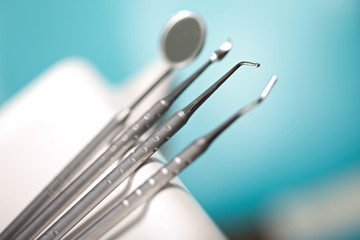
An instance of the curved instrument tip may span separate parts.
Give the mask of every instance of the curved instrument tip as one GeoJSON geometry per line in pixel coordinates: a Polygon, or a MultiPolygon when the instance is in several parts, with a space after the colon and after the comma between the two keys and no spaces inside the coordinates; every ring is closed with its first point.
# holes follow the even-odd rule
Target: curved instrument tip
{"type": "Polygon", "coordinates": [[[268,83],[262,92],[260,96],[261,101],[262,100],[265,99],[268,94],[276,82],[277,81],[277,77],[274,75],[273,75],[268,83]]]}

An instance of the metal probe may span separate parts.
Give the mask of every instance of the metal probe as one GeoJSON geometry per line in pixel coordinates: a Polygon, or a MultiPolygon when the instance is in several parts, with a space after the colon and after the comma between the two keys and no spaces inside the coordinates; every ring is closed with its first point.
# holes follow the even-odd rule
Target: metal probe
{"type": "Polygon", "coordinates": [[[243,108],[229,119],[222,124],[217,128],[208,134],[196,140],[175,157],[168,163],[160,169],[139,187],[123,200],[119,202],[116,206],[107,212],[97,221],[80,234],[81,235],[75,239],[81,240],[90,239],[98,239],[118,223],[139,206],[150,199],[168,184],[168,182],[187,166],[200,156],[221,133],[226,129],[235,121],[244,114],[256,106],[264,100],[277,80],[276,76],[273,76],[257,100],[251,103],[243,108]]]}
{"type": "Polygon", "coordinates": [[[173,103],[190,84],[213,63],[224,58],[231,48],[232,46],[231,41],[227,40],[212,54],[210,58],[203,66],[166,96],[158,101],[133,124],[128,128],[110,145],[108,149],[95,160],[90,166],[59,194],[56,197],[45,209],[16,236],[16,239],[27,239],[35,237],[53,220],[95,180],[119,157],[124,154],[137,142],[138,138],[152,126],[170,107],[173,103]]]}
{"type": "MultiPolygon", "coordinates": [[[[164,143],[183,126],[184,126],[192,115],[216,90],[219,87],[242,65],[259,66],[259,63],[241,62],[235,65],[235,66],[191,103],[181,110],[176,112],[167,120],[152,134],[143,142],[115,168],[69,210],[48,229],[43,233],[39,239],[59,239],[65,235],[70,230],[108,195],[122,182],[137,168],[156,151],[164,143]]],[[[165,102],[172,101],[173,96],[170,95],[165,98],[165,102]]]]}

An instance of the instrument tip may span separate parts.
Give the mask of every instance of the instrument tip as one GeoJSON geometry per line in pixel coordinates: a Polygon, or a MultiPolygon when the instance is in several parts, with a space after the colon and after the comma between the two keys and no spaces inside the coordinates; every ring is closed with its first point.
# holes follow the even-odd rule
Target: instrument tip
{"type": "Polygon", "coordinates": [[[268,94],[276,82],[277,81],[277,77],[274,75],[273,75],[268,83],[262,92],[260,96],[261,101],[262,100],[265,99],[268,94]]]}
{"type": "Polygon", "coordinates": [[[260,63],[256,63],[245,61],[241,61],[243,62],[240,62],[235,66],[236,68],[244,65],[251,66],[260,67],[260,63]]]}
{"type": "Polygon", "coordinates": [[[219,48],[219,49],[214,52],[210,58],[212,62],[223,59],[230,50],[232,47],[232,43],[230,39],[229,39],[223,43],[222,44],[219,48]]]}
{"type": "Polygon", "coordinates": [[[232,43],[230,39],[227,40],[227,41],[223,43],[220,47],[221,50],[225,51],[229,51],[232,47],[232,43]]]}

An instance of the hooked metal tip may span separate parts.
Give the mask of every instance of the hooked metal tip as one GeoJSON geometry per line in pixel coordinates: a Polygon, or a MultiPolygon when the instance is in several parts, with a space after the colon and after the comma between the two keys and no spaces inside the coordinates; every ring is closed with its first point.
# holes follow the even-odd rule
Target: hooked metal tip
{"type": "Polygon", "coordinates": [[[238,116],[240,116],[242,115],[256,106],[260,103],[266,98],[270,91],[273,87],[277,80],[277,77],[274,75],[273,75],[264,89],[261,93],[259,98],[257,101],[253,102],[246,106],[238,112],[238,116]]]}
{"type": "Polygon", "coordinates": [[[232,43],[230,39],[229,39],[223,43],[219,48],[219,49],[214,52],[210,58],[212,62],[223,59],[230,50],[232,47],[232,43]]]}
{"type": "Polygon", "coordinates": [[[242,66],[245,65],[254,66],[258,67],[260,65],[257,63],[253,63],[244,61],[237,64],[212,85],[206,90],[197,98],[190,103],[189,105],[184,108],[183,109],[184,113],[186,114],[188,118],[209,98],[229,77],[238,69],[242,66]]]}
{"type": "Polygon", "coordinates": [[[268,94],[276,82],[277,81],[277,77],[274,75],[273,75],[268,83],[262,92],[260,96],[261,101],[262,100],[265,99],[268,94]]]}
{"type": "Polygon", "coordinates": [[[260,63],[256,63],[243,61],[243,62],[238,63],[241,65],[246,65],[251,66],[260,67],[260,63]]]}

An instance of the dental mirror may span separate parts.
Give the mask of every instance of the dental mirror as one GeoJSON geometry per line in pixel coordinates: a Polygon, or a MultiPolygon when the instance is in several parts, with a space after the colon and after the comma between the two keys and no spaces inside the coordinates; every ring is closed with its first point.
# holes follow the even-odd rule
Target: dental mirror
{"type": "Polygon", "coordinates": [[[176,68],[180,68],[185,66],[193,60],[199,53],[203,46],[205,39],[205,35],[206,31],[204,22],[200,17],[189,11],[180,11],[169,20],[166,25],[164,31],[161,41],[161,53],[164,58],[172,67],[176,68]]]}
{"type": "Polygon", "coordinates": [[[190,11],[182,10],[177,13],[167,21],[166,25],[164,26],[160,44],[161,55],[169,66],[153,85],[142,94],[130,107],[130,111],[149,94],[153,89],[175,69],[184,67],[190,63],[200,52],[204,44],[206,32],[205,23],[200,17],[190,11]]]}

